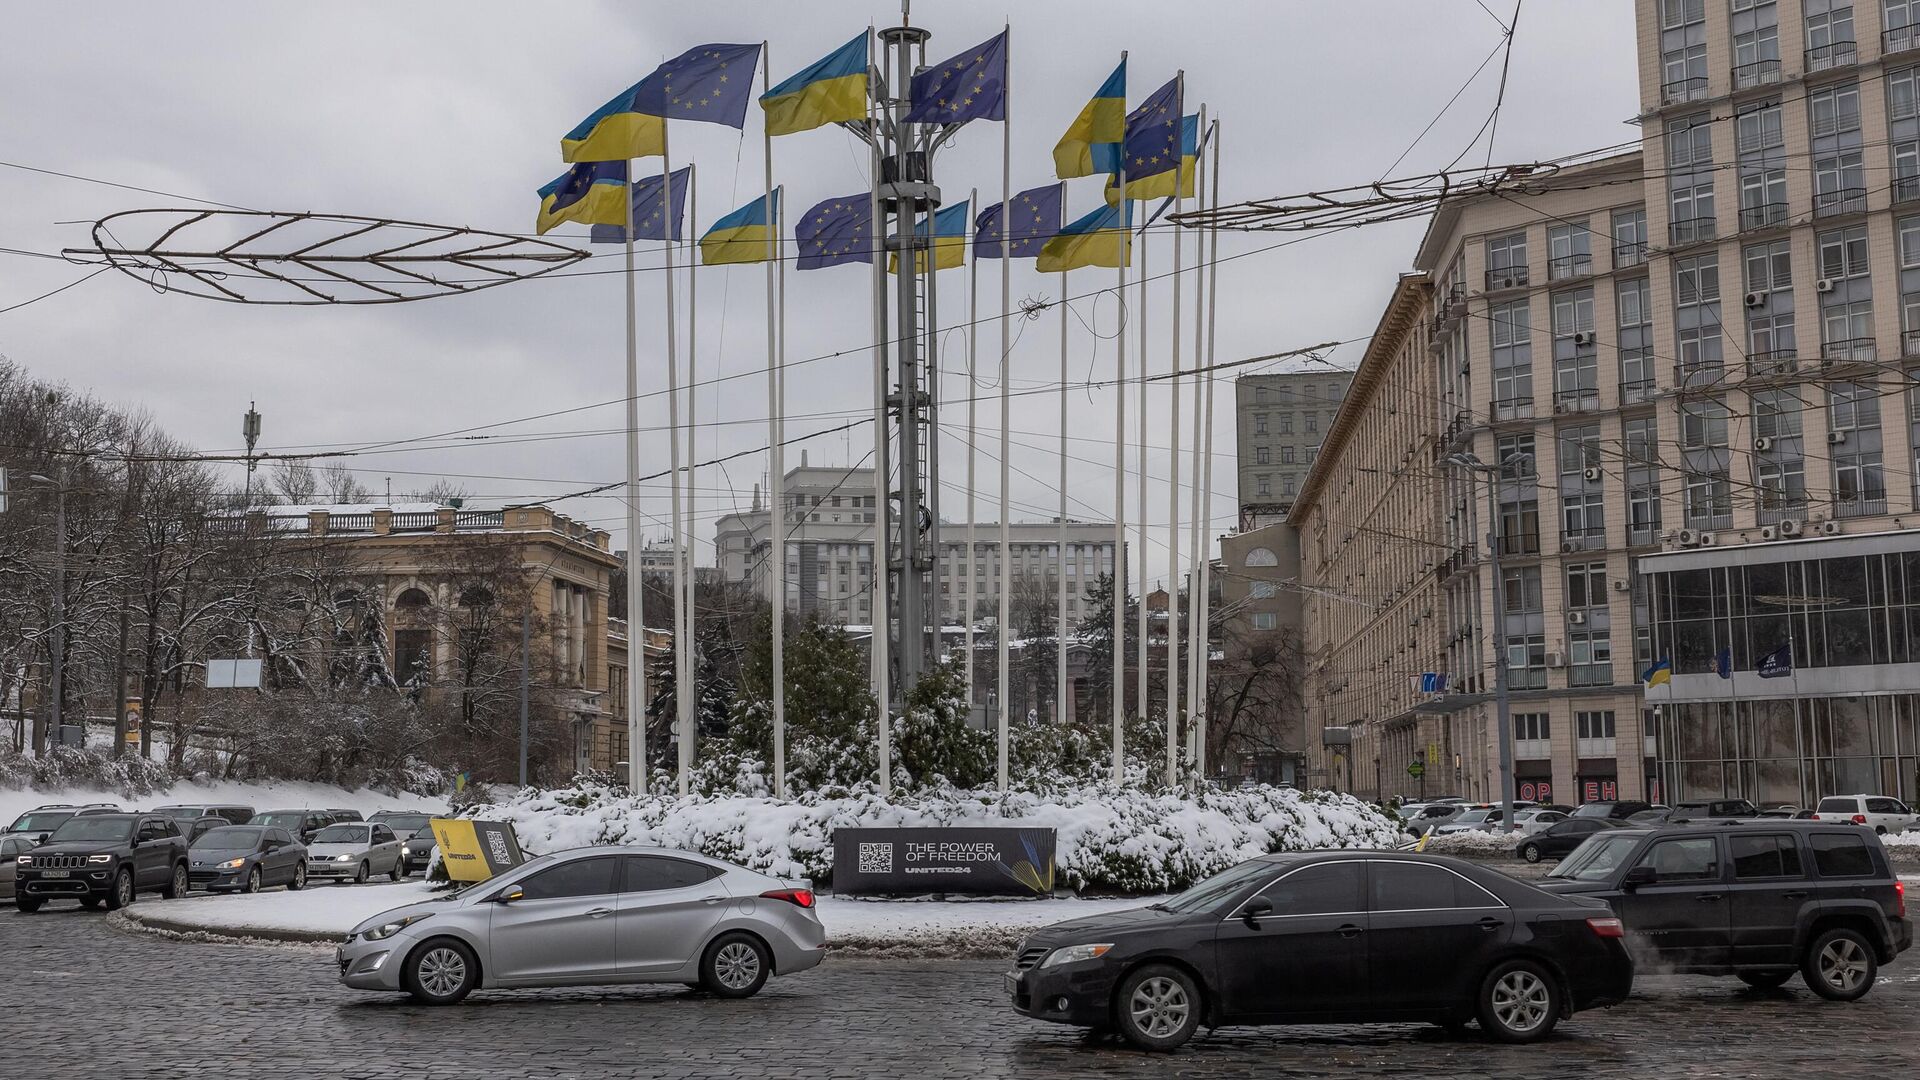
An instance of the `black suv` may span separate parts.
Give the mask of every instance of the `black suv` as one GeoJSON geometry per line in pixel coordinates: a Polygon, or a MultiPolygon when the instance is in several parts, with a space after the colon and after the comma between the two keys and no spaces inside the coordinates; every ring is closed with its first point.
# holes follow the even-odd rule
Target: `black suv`
{"type": "Polygon", "coordinates": [[[1879,839],[1868,830],[1843,825],[1765,819],[1611,830],[1594,835],[1539,883],[1549,891],[1606,898],[1624,923],[1629,944],[1642,962],[1680,972],[1736,976],[1753,987],[1776,988],[1799,972],[1812,991],[1831,1000],[1857,1000],[1873,986],[1879,964],[1891,962],[1913,942],[1902,890],[1879,839]]]}
{"type": "Polygon", "coordinates": [[[1676,821],[1713,819],[1718,820],[1743,820],[1761,817],[1761,811],[1749,799],[1731,799],[1719,799],[1679,802],[1674,805],[1669,820],[1676,821]]]}
{"type": "Polygon", "coordinates": [[[76,898],[84,907],[117,909],[133,902],[138,891],[158,891],[169,900],[186,894],[189,886],[187,842],[171,819],[159,814],[105,814],[73,817],[53,831],[46,843],[18,856],[15,903],[20,912],[35,912],[49,899],[76,898]]]}

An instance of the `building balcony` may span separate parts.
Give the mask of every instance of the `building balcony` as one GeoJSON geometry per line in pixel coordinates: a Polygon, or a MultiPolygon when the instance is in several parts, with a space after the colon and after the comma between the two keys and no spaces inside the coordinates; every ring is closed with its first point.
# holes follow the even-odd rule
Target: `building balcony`
{"type": "Polygon", "coordinates": [[[1812,74],[1851,65],[1857,62],[1857,41],[1837,41],[1829,44],[1808,49],[1804,52],[1804,69],[1808,74],[1812,74]]]}
{"type": "Polygon", "coordinates": [[[1897,177],[1890,186],[1891,201],[1895,204],[1901,204],[1920,200],[1920,176],[1912,177],[1897,177]]]}
{"type": "Polygon", "coordinates": [[[1909,25],[1886,29],[1881,36],[1883,54],[1891,54],[1920,49],[1920,25],[1909,25]]]}
{"type": "Polygon", "coordinates": [[[1537,556],[1540,552],[1540,538],[1537,532],[1504,534],[1498,537],[1502,556],[1537,556]]]}
{"type": "Polygon", "coordinates": [[[1494,292],[1528,287],[1530,283],[1529,268],[1525,265],[1491,268],[1485,271],[1485,292],[1494,292]]]}
{"type": "Polygon", "coordinates": [[[1815,219],[1865,213],[1866,209],[1866,189],[1857,187],[1848,187],[1825,192],[1816,192],[1813,201],[1813,212],[1815,219]]]}
{"type": "Polygon", "coordinates": [[[1496,399],[1491,402],[1491,416],[1496,421],[1523,419],[1532,419],[1534,414],[1533,399],[1531,394],[1523,396],[1496,399]]]}
{"type": "Polygon", "coordinates": [[[1555,415],[1575,414],[1600,410],[1600,403],[1597,387],[1555,391],[1553,406],[1555,415]]]}
{"type": "Polygon", "coordinates": [[[1696,363],[1680,362],[1675,365],[1674,374],[1676,388],[1683,390],[1695,390],[1706,389],[1718,386],[1726,380],[1727,373],[1725,367],[1720,363],[1696,363]]]}
{"type": "Polygon", "coordinates": [[[1606,546],[1606,531],[1604,525],[1581,528],[1562,528],[1560,551],[1565,554],[1602,549],[1606,546]]]}
{"type": "Polygon", "coordinates": [[[1798,367],[1797,349],[1793,346],[1786,346],[1770,350],[1757,351],[1748,355],[1746,362],[1746,373],[1749,378],[1771,378],[1794,373],[1798,367]]]}
{"type": "Polygon", "coordinates": [[[1902,333],[1902,340],[1903,356],[1909,358],[1920,356],[1920,330],[1907,330],[1902,333]]]}
{"type": "Polygon", "coordinates": [[[1552,258],[1548,263],[1548,281],[1557,281],[1592,274],[1592,258],[1590,253],[1577,254],[1552,258]]]}
{"type": "Polygon", "coordinates": [[[1551,758],[1551,741],[1547,739],[1515,739],[1513,746],[1513,756],[1515,760],[1544,760],[1551,758]]]}
{"type": "Polygon", "coordinates": [[[1576,742],[1576,753],[1581,758],[1613,758],[1616,754],[1616,738],[1578,738],[1576,742]]]}
{"type": "Polygon", "coordinates": [[[1711,241],[1717,237],[1717,221],[1711,215],[1671,221],[1669,225],[1670,243],[1675,246],[1682,246],[1711,241]]]}
{"type": "Polygon", "coordinates": [[[1887,513],[1888,504],[1884,492],[1853,495],[1837,493],[1834,499],[1834,513],[1836,517],[1847,518],[1881,515],[1887,513]]]}
{"type": "Polygon", "coordinates": [[[1648,258],[1648,245],[1642,242],[1614,243],[1612,251],[1613,265],[1617,270],[1644,264],[1648,258]]]}
{"type": "Polygon", "coordinates": [[[1777,58],[1761,60],[1746,64],[1735,66],[1732,70],[1732,83],[1736,91],[1749,89],[1778,83],[1782,77],[1781,61],[1777,58]]]}
{"type": "Polygon", "coordinates": [[[1651,377],[1634,380],[1623,380],[1619,385],[1619,400],[1622,405],[1632,404],[1648,400],[1657,392],[1657,381],[1651,377]]]}
{"type": "Polygon", "coordinates": [[[1787,225],[1789,217],[1789,204],[1782,202],[1771,202],[1745,207],[1740,210],[1740,230],[1750,231],[1787,225]]]}
{"type": "Polygon", "coordinates": [[[1661,91],[1662,105],[1668,105],[1703,100],[1710,95],[1710,82],[1706,75],[1676,80],[1662,84],[1661,91]]]}
{"type": "Polygon", "coordinates": [[[1662,527],[1660,523],[1656,521],[1647,523],[1629,524],[1627,531],[1627,543],[1629,547],[1644,547],[1659,544],[1662,527]]]}
{"type": "Polygon", "coordinates": [[[1877,345],[1873,338],[1853,338],[1836,340],[1823,343],[1821,355],[1823,366],[1846,363],[1865,363],[1869,364],[1877,362],[1877,345]]]}
{"type": "Polygon", "coordinates": [[[1808,511],[1808,503],[1804,496],[1791,498],[1769,494],[1762,498],[1760,506],[1756,509],[1756,524],[1763,526],[1768,525],[1776,525],[1784,521],[1804,521],[1808,511]]]}

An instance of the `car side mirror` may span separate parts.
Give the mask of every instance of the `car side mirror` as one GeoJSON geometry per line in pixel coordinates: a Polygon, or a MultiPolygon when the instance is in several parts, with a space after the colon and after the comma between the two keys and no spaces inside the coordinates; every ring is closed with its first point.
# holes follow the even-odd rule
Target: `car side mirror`
{"type": "Polygon", "coordinates": [[[1258,929],[1258,921],[1261,917],[1271,915],[1273,911],[1273,902],[1265,896],[1256,896],[1248,901],[1242,908],[1242,918],[1250,928],[1258,929]]]}
{"type": "Polygon", "coordinates": [[[496,903],[507,904],[521,900],[524,896],[523,890],[516,885],[505,890],[494,897],[496,903]]]}
{"type": "Polygon", "coordinates": [[[1630,891],[1644,885],[1654,884],[1659,879],[1656,870],[1652,867],[1643,865],[1634,867],[1628,870],[1622,880],[1622,887],[1630,891]]]}

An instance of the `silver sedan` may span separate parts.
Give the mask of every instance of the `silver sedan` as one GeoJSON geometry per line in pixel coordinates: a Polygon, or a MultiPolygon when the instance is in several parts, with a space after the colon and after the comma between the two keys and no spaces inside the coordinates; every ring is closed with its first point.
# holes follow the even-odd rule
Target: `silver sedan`
{"type": "Polygon", "coordinates": [[[453,1004],[477,989],[678,982],[696,986],[723,997],[743,998],[757,993],[769,976],[797,973],[817,965],[824,955],[825,935],[810,888],[693,853],[638,847],[597,847],[551,853],[456,893],[382,913],[357,925],[336,956],[342,982],[355,989],[403,991],[428,1004],[453,1004]]]}

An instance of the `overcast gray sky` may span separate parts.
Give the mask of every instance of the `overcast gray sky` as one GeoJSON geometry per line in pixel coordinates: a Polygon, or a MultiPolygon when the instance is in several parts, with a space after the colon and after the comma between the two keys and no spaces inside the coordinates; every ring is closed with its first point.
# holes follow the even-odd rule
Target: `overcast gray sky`
{"type": "MultiPolygon", "coordinates": [[[[700,42],[769,40],[776,81],[900,9],[890,2],[521,3],[460,2],[22,5],[8,9],[9,60],[0,70],[0,160],[251,207],[385,216],[531,232],[536,188],[559,173],[558,137],[603,101],[668,57],[700,42]]],[[[488,506],[620,479],[624,338],[619,275],[555,277],[464,297],[381,307],[249,308],[156,292],[111,272],[58,296],[0,315],[0,351],[35,373],[152,414],[170,432],[204,450],[234,449],[249,399],[264,413],[263,449],[327,448],[401,439],[608,402],[556,417],[484,429],[500,440],[360,456],[350,462],[369,488],[402,493],[451,476],[488,506]]],[[[1134,103],[1183,67],[1189,105],[1205,101],[1222,121],[1223,195],[1230,200],[1369,182],[1391,163],[1499,41],[1501,27],[1473,0],[1025,3],[1012,23],[1014,188],[1049,182],[1051,146],[1126,48],[1134,103]]],[[[1508,162],[1559,156],[1632,139],[1636,96],[1632,6],[1617,0],[1532,0],[1523,12],[1494,159],[1508,162]]],[[[1419,236],[1419,222],[1324,237],[1227,263],[1221,274],[1218,360],[1366,335],[1419,236]]],[[[83,221],[178,201],[0,166],[0,246],[48,253],[86,242],[83,221]]],[[[698,368],[702,381],[764,368],[763,272],[751,266],[701,271],[698,368]]],[[[867,270],[850,267],[789,275],[790,363],[870,342],[867,270]]],[[[759,192],[761,165],[757,107],[744,133],[713,125],[675,125],[675,160],[698,162],[698,230],[759,192]]],[[[794,208],[867,188],[865,152],[850,135],[831,128],[775,140],[776,175],[794,208]]],[[[1057,400],[1039,394],[1014,401],[1014,519],[1042,519],[1057,506],[1057,400]]],[[[867,357],[857,354],[798,365],[789,381],[790,435],[871,414],[867,357]]],[[[1112,398],[1081,390],[1072,400],[1070,514],[1111,515],[1112,398]]],[[[700,388],[701,457],[765,445],[765,380],[746,376],[700,388]]],[[[1000,190],[1000,125],[973,123],[937,161],[937,178],[950,201],[1000,190]]],[[[1485,118],[1497,88],[1498,58],[1395,173],[1430,171],[1453,159],[1485,118]]],[[[929,59],[950,55],[998,32],[1003,15],[984,4],[921,0],[914,21],[933,30],[929,59]]],[[[966,338],[958,331],[945,339],[947,418],[945,517],[961,521],[966,338]]],[[[1069,364],[1075,380],[1112,373],[1112,297],[1073,304],[1069,364]]],[[[765,459],[747,458],[700,473],[703,560],[716,512],[746,506],[765,459]]],[[[46,292],[84,273],[61,262],[0,253],[0,309],[46,292]]],[[[1058,381],[1059,329],[1053,313],[1025,327],[1012,357],[1016,389],[1058,381]]],[[[643,392],[665,387],[659,274],[641,279],[643,392]]],[[[1221,384],[1213,532],[1233,522],[1231,388],[1221,384]]],[[[994,519],[997,402],[982,406],[980,520],[994,519]]],[[[866,427],[809,443],[813,464],[858,462],[872,446],[866,427]]],[[[1166,370],[1168,284],[1148,296],[1149,369],[1166,370]]],[[[1165,451],[1151,456],[1154,576],[1164,574],[1165,451]]],[[[617,497],[568,502],[563,509],[625,537],[617,497]]],[[[943,322],[964,323],[965,270],[941,274],[943,322]]],[[[1060,292],[1023,262],[1013,274],[1015,300],[1060,292]]],[[[1098,181],[1069,183],[1069,217],[1096,205],[1098,181]]],[[[1166,445],[1166,390],[1154,391],[1150,444],[1166,445]]],[[[1276,238],[1226,235],[1223,256],[1273,244],[1276,238]]],[[[1111,284],[1111,271],[1071,275],[1074,295],[1111,284]]],[[[665,467],[665,435],[644,439],[644,467],[665,467]]],[[[664,425],[665,399],[643,401],[642,425],[664,425]]],[[[664,522],[667,489],[656,484],[643,509],[664,522]]],[[[984,328],[982,369],[997,356],[998,331],[984,328]]],[[[998,266],[987,266],[981,292],[997,300],[998,266]]],[[[1162,270],[1171,258],[1164,238],[1146,256],[1162,270]]],[[[1512,0],[1486,0],[1505,19],[1512,0]]]]}

